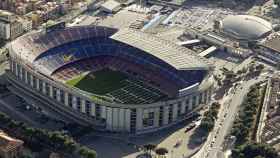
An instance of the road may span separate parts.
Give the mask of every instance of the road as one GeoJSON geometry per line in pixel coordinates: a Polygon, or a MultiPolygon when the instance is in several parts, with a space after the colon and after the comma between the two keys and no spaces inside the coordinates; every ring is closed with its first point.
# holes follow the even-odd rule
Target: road
{"type": "Polygon", "coordinates": [[[21,89],[14,87],[9,87],[9,90],[14,94],[23,98],[29,103],[37,106],[41,108],[44,112],[46,114],[51,118],[53,118],[57,120],[60,120],[67,123],[67,122],[71,122],[71,120],[64,116],[63,116],[56,111],[52,109],[45,105],[47,103],[45,103],[34,97],[28,93],[27,93],[21,89]]]}
{"type": "Polygon", "coordinates": [[[250,87],[251,86],[265,79],[266,78],[260,77],[262,78],[247,80],[249,81],[244,81],[238,86],[234,89],[233,88],[233,93],[229,93],[229,95],[224,97],[224,99],[220,102],[222,106],[218,116],[218,118],[215,124],[214,130],[211,132],[207,140],[207,141],[203,147],[194,157],[195,158],[217,158],[218,153],[221,152],[222,147],[225,140],[225,136],[230,132],[232,126],[236,115],[242,102],[246,95],[249,91],[250,87]]]}
{"type": "Polygon", "coordinates": [[[31,125],[35,125],[34,126],[38,124],[32,120],[28,117],[14,109],[13,107],[5,102],[1,99],[0,100],[1,111],[4,111],[8,113],[12,113],[15,116],[20,120],[26,122],[31,125]],[[3,107],[4,109],[4,110],[2,109],[3,107]]]}

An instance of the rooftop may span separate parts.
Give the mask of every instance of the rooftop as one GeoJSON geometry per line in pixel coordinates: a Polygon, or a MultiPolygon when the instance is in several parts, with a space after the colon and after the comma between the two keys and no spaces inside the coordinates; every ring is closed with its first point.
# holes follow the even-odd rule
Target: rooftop
{"type": "Polygon", "coordinates": [[[11,151],[15,149],[20,146],[22,146],[24,142],[20,140],[16,139],[13,138],[9,136],[5,133],[4,132],[0,132],[0,150],[1,150],[5,152],[11,151]]]}
{"type": "Polygon", "coordinates": [[[121,4],[118,2],[113,0],[109,0],[107,1],[101,5],[103,7],[109,10],[114,10],[116,8],[120,7],[121,4]]]}
{"type": "Polygon", "coordinates": [[[186,70],[193,69],[191,70],[200,69],[207,69],[208,67],[207,62],[204,58],[200,57],[194,52],[191,50],[184,47],[178,45],[174,43],[154,36],[143,32],[130,29],[123,29],[111,36],[111,38],[116,40],[127,44],[140,49],[166,62],[174,67],[179,70],[186,70]]]}
{"type": "Polygon", "coordinates": [[[222,20],[222,26],[221,26],[223,30],[238,39],[251,39],[253,40],[261,38],[264,35],[272,30],[272,24],[269,22],[259,17],[248,15],[230,15],[228,16],[222,20]]]}
{"type": "Polygon", "coordinates": [[[22,59],[27,62],[32,63],[41,55],[45,52],[50,49],[69,42],[83,39],[93,37],[103,37],[111,38],[115,40],[137,48],[160,59],[164,61],[175,68],[179,70],[204,70],[210,68],[205,58],[199,57],[196,53],[189,49],[179,46],[172,42],[165,40],[159,38],[149,34],[143,32],[130,29],[122,29],[116,32],[116,29],[104,27],[87,27],[81,27],[66,28],[62,30],[51,32],[46,34],[42,33],[34,33],[28,34],[17,39],[11,43],[10,48],[12,51],[11,55],[17,55],[22,59]]]}
{"type": "Polygon", "coordinates": [[[262,46],[264,46],[265,47],[273,50],[280,53],[280,37],[277,37],[269,39],[262,44],[262,46]]]}

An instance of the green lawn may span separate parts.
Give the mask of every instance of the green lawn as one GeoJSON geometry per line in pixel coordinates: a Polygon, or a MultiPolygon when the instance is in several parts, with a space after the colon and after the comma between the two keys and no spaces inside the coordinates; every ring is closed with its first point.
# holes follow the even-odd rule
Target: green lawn
{"type": "Polygon", "coordinates": [[[66,84],[73,86],[85,91],[96,94],[101,95],[103,95],[110,92],[123,87],[128,84],[125,80],[127,78],[126,75],[120,72],[110,70],[106,69],[108,70],[103,70],[95,72],[89,73],[85,75],[78,76],[75,78],[67,81],[66,84]]]}

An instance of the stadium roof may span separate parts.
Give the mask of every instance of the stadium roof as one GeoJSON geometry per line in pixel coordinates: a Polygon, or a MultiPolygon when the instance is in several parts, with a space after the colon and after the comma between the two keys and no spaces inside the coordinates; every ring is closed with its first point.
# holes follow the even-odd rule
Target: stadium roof
{"type": "Polygon", "coordinates": [[[57,30],[46,33],[43,31],[34,31],[26,34],[22,36],[11,42],[8,46],[8,47],[11,51],[9,52],[16,54],[19,58],[23,59],[23,60],[31,63],[41,54],[42,54],[50,49],[70,42],[79,40],[92,37],[108,37],[112,35],[113,33],[117,32],[117,29],[107,27],[95,26],[82,26],[77,27],[67,27],[64,29],[57,30]]]}
{"type": "Polygon", "coordinates": [[[54,48],[60,45],[79,40],[94,37],[111,38],[115,40],[137,48],[164,61],[178,70],[204,70],[209,68],[209,66],[204,58],[198,56],[196,53],[189,49],[179,46],[174,43],[159,38],[146,33],[134,30],[129,29],[117,30],[113,28],[109,28],[100,26],[80,26],[78,27],[69,27],[64,29],[58,30],[53,31],[48,33],[39,32],[31,33],[25,35],[18,38],[14,41],[10,43],[9,47],[11,56],[15,56],[19,58],[28,63],[33,63],[41,55],[49,50],[49,49],[54,48]]]}
{"type": "Polygon", "coordinates": [[[230,34],[239,39],[253,40],[261,38],[263,35],[271,31],[272,29],[272,24],[269,22],[261,18],[255,16],[245,15],[230,15],[223,19],[222,22],[221,26],[224,31],[230,34]]]}
{"type": "Polygon", "coordinates": [[[194,52],[191,50],[184,47],[178,45],[169,41],[167,41],[143,32],[130,29],[122,29],[110,37],[113,39],[127,44],[140,49],[166,62],[172,66],[179,70],[198,69],[207,69],[208,67],[204,58],[200,57],[194,52]]]}

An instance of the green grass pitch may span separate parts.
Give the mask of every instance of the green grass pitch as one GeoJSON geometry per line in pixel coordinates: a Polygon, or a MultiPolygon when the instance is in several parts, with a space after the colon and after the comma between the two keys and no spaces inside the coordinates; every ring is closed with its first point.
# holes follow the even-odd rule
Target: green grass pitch
{"type": "Polygon", "coordinates": [[[102,70],[86,74],[81,75],[67,81],[65,83],[69,85],[94,94],[103,95],[110,92],[121,88],[128,84],[127,83],[126,81],[127,77],[126,75],[120,72],[110,70],[106,69],[107,70],[102,70]]]}

